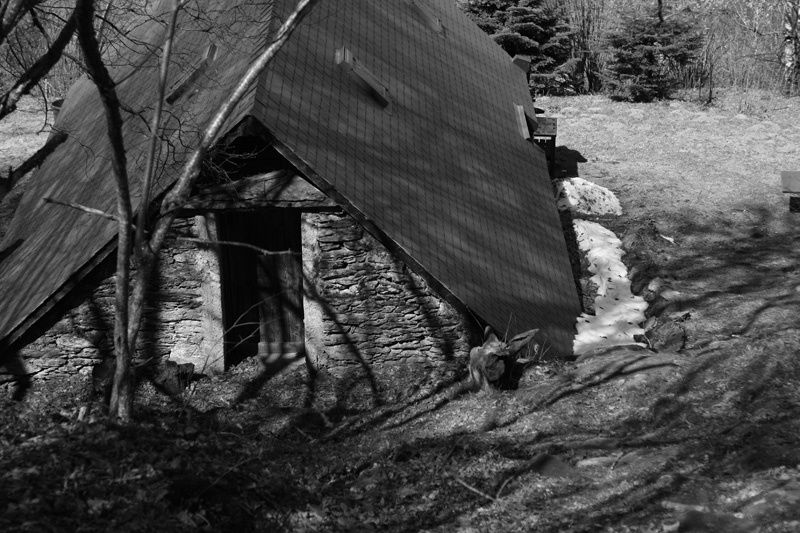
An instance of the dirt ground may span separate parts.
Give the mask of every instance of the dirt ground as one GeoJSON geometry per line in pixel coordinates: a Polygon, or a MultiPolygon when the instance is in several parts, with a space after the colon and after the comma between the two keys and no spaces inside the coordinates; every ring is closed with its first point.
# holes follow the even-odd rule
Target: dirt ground
{"type": "Polygon", "coordinates": [[[292,368],[242,400],[241,392],[259,378],[258,362],[245,363],[224,378],[197,382],[173,401],[145,390],[139,399],[137,424],[127,429],[104,424],[101,406],[78,383],[41,387],[22,404],[5,403],[0,410],[0,528],[4,531],[429,531],[800,532],[800,323],[800,214],[791,214],[779,183],[779,170],[800,170],[800,99],[749,98],[744,115],[734,96],[709,109],[684,101],[639,105],[612,102],[602,97],[542,98],[536,103],[559,118],[558,174],[587,178],[617,193],[624,215],[601,221],[623,238],[635,289],[649,291],[658,319],[680,329],[682,342],[657,352],[631,347],[598,352],[572,363],[546,362],[528,368],[517,391],[471,393],[458,383],[420,388],[402,402],[362,412],[326,411],[303,405],[303,366],[292,368]]]}

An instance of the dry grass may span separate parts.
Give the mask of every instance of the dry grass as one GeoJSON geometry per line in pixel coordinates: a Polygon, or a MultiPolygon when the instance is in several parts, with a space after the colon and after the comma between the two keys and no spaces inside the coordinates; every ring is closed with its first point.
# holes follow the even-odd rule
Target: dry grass
{"type": "Polygon", "coordinates": [[[588,161],[580,166],[580,175],[616,191],[629,216],[635,219],[647,217],[664,218],[728,215],[737,210],[777,210],[785,207],[786,200],[778,187],[780,170],[800,170],[800,99],[771,99],[771,110],[762,116],[748,115],[714,107],[705,108],[695,103],[679,101],[649,104],[617,103],[598,95],[572,98],[542,98],[537,102],[560,118],[558,143],[581,152],[588,161]]]}
{"type": "Polygon", "coordinates": [[[45,125],[43,105],[38,99],[27,97],[22,99],[17,111],[0,122],[0,172],[7,173],[9,167],[15,167],[22,163],[39,148],[43,145],[49,132],[49,125],[45,125]]]}

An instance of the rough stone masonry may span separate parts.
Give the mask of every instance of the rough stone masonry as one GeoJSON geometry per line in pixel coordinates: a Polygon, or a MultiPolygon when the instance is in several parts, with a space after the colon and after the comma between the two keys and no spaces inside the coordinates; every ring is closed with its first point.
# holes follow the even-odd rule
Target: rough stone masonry
{"type": "MultiPolygon", "coordinates": [[[[304,212],[302,218],[303,303],[306,350],[309,364],[316,370],[348,383],[373,375],[384,391],[407,388],[417,382],[440,378],[444,367],[464,366],[469,350],[469,332],[459,312],[432,291],[427,283],[345,213],[337,212],[304,212]]],[[[213,249],[177,239],[161,252],[158,272],[153,282],[137,354],[139,361],[193,362],[197,373],[222,370],[224,332],[220,293],[225,280],[220,278],[220,262],[213,249]]],[[[58,316],[29,335],[19,353],[35,380],[79,374],[86,375],[112,353],[113,309],[114,302],[113,261],[107,261],[81,283],[74,295],[66,299],[53,314],[58,316]]],[[[205,216],[176,220],[175,234],[207,238],[205,216]]]]}

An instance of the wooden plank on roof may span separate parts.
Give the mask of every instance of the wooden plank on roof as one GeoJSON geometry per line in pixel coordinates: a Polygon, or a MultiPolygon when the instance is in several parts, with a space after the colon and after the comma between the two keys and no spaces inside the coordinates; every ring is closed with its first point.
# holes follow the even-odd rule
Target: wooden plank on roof
{"type": "Polygon", "coordinates": [[[189,89],[206,71],[213,62],[216,57],[216,53],[217,49],[215,44],[211,44],[206,50],[202,58],[198,59],[172,86],[167,93],[166,101],[169,105],[173,104],[185,94],[189,89]]]}
{"type": "Polygon", "coordinates": [[[522,55],[518,54],[513,57],[512,61],[514,65],[521,69],[526,75],[530,72],[531,67],[532,59],[530,55],[522,55]]]}
{"type": "Polygon", "coordinates": [[[417,0],[407,0],[408,4],[413,7],[419,18],[432,30],[442,36],[445,36],[445,28],[440,18],[433,13],[430,7],[417,0]]]}
{"type": "Polygon", "coordinates": [[[540,116],[536,117],[537,127],[534,134],[536,136],[550,136],[555,137],[557,134],[557,119],[554,117],[543,117],[540,116]]]}
{"type": "Polygon", "coordinates": [[[518,128],[519,132],[523,139],[527,140],[531,140],[531,134],[530,130],[528,126],[528,120],[523,106],[518,104],[514,104],[515,108],[515,114],[518,128]]]}
{"type": "Polygon", "coordinates": [[[370,70],[359,61],[345,46],[336,50],[336,63],[348,69],[355,76],[368,86],[373,97],[384,108],[388,106],[391,102],[389,91],[370,70]]]}

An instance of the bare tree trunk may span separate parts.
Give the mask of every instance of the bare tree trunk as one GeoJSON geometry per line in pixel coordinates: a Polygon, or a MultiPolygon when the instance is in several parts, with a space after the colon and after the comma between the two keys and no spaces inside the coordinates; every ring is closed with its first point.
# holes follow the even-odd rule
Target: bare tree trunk
{"type": "Polygon", "coordinates": [[[132,214],[119,102],[110,76],[102,61],[93,24],[94,7],[92,0],[78,0],[78,32],[80,45],[86,57],[87,68],[100,93],[107,121],[108,134],[112,149],[112,165],[117,186],[118,251],[117,258],[114,342],[117,361],[109,413],[111,419],[122,424],[131,421],[133,398],[133,385],[131,363],[142,318],[147,287],[159,252],[179,208],[187,202],[191,189],[199,175],[202,162],[220,132],[225,121],[244,95],[280,49],[317,0],[301,0],[277,32],[274,40],[249,68],[228,99],[224,102],[203,133],[203,139],[190,157],[175,185],[165,197],[150,238],[146,238],[145,228],[147,221],[147,199],[155,161],[161,110],[166,89],[166,80],[169,58],[180,2],[174,1],[170,27],[162,60],[158,101],[153,119],[153,130],[144,179],[145,195],[141,204],[136,239],[131,247],[132,214]],[[134,279],[131,279],[130,262],[133,252],[138,267],[134,279]]]}
{"type": "Polygon", "coordinates": [[[657,16],[660,23],[664,23],[663,6],[663,0],[658,0],[657,3],[657,16]]]}
{"type": "Polygon", "coordinates": [[[133,382],[131,368],[133,345],[129,340],[129,301],[132,215],[127,168],[126,153],[122,133],[123,122],[120,111],[120,104],[113,81],[103,62],[94,28],[94,0],[78,0],[76,7],[78,23],[78,39],[85,58],[87,70],[98,90],[105,112],[108,138],[111,146],[112,169],[117,191],[118,240],[115,283],[115,311],[114,342],[116,366],[110,405],[109,416],[114,422],[127,423],[131,420],[133,399],[133,382]]]}

